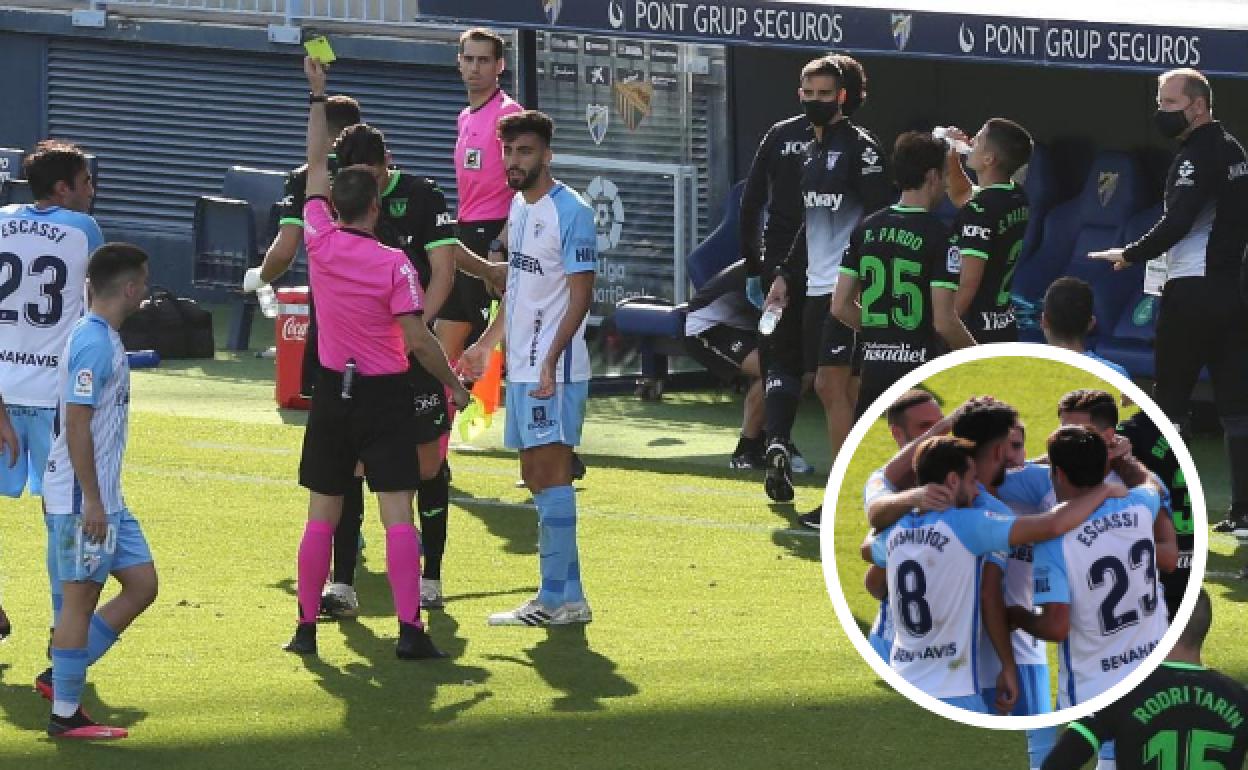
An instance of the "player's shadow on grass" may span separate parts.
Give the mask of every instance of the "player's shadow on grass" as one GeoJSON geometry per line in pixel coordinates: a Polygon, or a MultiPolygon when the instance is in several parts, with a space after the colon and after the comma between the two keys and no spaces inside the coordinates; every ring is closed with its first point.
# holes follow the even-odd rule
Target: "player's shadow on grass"
{"type": "Polygon", "coordinates": [[[603,699],[629,697],[639,694],[639,688],[633,683],[617,673],[618,664],[590,648],[585,625],[576,625],[545,628],[546,635],[525,652],[527,659],[515,656],[487,655],[488,659],[503,662],[509,662],[533,668],[551,688],[565,693],[553,702],[553,710],[571,712],[598,711],[604,708],[603,699]]]}
{"type": "Polygon", "coordinates": [[[317,634],[341,632],[349,648],[367,662],[354,661],[338,669],[315,656],[303,656],[303,665],[318,678],[318,684],[329,694],[342,700],[345,706],[343,727],[353,734],[395,735],[432,724],[447,724],[494,694],[485,685],[491,673],[482,667],[462,665],[454,661],[465,653],[468,641],[457,635],[459,623],[444,613],[436,613],[429,621],[428,630],[438,647],[448,654],[449,658],[423,661],[401,661],[394,656],[395,638],[382,638],[368,626],[354,621],[343,621],[336,626],[323,624],[317,634]],[[462,690],[463,696],[435,709],[434,702],[449,700],[437,695],[442,687],[462,690]]]}
{"type": "Polygon", "coordinates": [[[453,497],[457,497],[453,504],[457,508],[463,510],[481,520],[491,535],[503,541],[503,550],[509,554],[535,555],[537,551],[538,518],[536,509],[527,507],[519,508],[510,503],[501,505],[501,501],[475,500],[469,501],[462,499],[469,492],[453,487],[453,497]]]}
{"type": "Polygon", "coordinates": [[[775,545],[784,549],[792,556],[811,561],[820,561],[819,532],[814,530],[803,529],[794,516],[789,530],[778,530],[772,533],[772,540],[775,545]]]}
{"type": "Polygon", "coordinates": [[[1238,577],[1238,573],[1248,561],[1245,557],[1248,552],[1248,548],[1239,547],[1230,555],[1226,555],[1213,551],[1208,552],[1205,581],[1220,586],[1225,589],[1224,598],[1232,602],[1248,602],[1248,580],[1238,577]],[[1216,576],[1208,573],[1217,573],[1216,576]]]}
{"type": "MultiPolygon", "coordinates": [[[[0,668],[0,708],[4,710],[5,720],[19,730],[44,735],[48,724],[50,704],[38,695],[33,686],[33,674],[26,684],[16,680],[11,671],[11,664],[1,663],[0,668]]],[[[99,696],[94,683],[88,681],[82,696],[83,708],[100,723],[130,728],[147,718],[147,712],[139,709],[108,706],[99,696]]],[[[69,750],[68,758],[80,756],[74,752],[81,743],[60,741],[55,744],[63,751],[69,750]]]]}

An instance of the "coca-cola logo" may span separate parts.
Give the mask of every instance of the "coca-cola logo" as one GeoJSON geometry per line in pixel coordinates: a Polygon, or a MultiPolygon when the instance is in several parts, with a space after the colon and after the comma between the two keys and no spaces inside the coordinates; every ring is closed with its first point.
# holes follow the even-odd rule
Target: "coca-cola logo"
{"type": "Polygon", "coordinates": [[[282,325],[281,332],[281,339],[284,341],[305,341],[307,336],[309,322],[306,317],[302,319],[292,316],[285,319],[282,325]]]}

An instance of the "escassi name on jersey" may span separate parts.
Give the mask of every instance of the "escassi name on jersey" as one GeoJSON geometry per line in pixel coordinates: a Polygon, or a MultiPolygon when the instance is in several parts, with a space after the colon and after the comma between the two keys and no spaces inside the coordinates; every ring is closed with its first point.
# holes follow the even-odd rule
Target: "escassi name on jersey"
{"type": "Polygon", "coordinates": [[[934,529],[924,527],[914,528],[898,529],[888,538],[888,549],[890,553],[895,548],[904,545],[926,545],[934,548],[939,552],[944,553],[944,547],[951,541],[949,537],[934,529]]]}
{"type": "Polygon", "coordinates": [[[1089,547],[1093,544],[1099,535],[1107,533],[1115,529],[1139,527],[1139,515],[1128,511],[1113,512],[1106,516],[1084,524],[1076,538],[1081,544],[1089,547]]]}
{"type": "Polygon", "coordinates": [[[6,237],[25,234],[41,236],[48,239],[54,243],[60,243],[68,236],[68,231],[61,227],[51,223],[25,219],[9,219],[0,226],[0,237],[6,237]]]}

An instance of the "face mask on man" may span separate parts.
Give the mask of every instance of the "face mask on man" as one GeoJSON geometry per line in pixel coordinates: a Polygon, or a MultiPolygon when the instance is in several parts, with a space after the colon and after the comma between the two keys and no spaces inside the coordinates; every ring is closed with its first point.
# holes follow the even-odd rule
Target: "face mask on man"
{"type": "Polygon", "coordinates": [[[1166,111],[1159,109],[1154,113],[1154,121],[1157,128],[1165,137],[1173,139],[1181,135],[1189,127],[1189,122],[1183,110],[1166,111]]]}
{"type": "Polygon", "coordinates": [[[822,128],[830,124],[837,116],[840,110],[839,102],[833,101],[828,102],[813,100],[803,102],[803,108],[808,119],[812,125],[818,128],[822,128]]]}

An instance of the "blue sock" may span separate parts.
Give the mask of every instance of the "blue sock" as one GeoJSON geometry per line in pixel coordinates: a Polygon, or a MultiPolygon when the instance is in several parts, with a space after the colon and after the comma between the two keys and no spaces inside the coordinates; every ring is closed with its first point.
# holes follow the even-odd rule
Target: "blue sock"
{"type": "Polygon", "coordinates": [[[79,705],[85,684],[88,663],[88,651],[84,648],[59,648],[53,647],[51,651],[53,672],[53,683],[54,695],[53,712],[59,716],[71,717],[79,705]]]}
{"type": "Polygon", "coordinates": [[[119,634],[109,626],[105,620],[98,614],[93,614],[89,628],[87,649],[89,658],[88,665],[93,665],[102,658],[119,638],[119,634]]]}
{"type": "MultiPolygon", "coordinates": [[[[576,547],[575,525],[576,515],[574,490],[571,486],[561,486],[546,489],[534,496],[539,516],[539,551],[541,584],[537,600],[548,608],[555,608],[563,605],[574,563],[578,562],[576,547]]],[[[578,568],[575,582],[579,589],[579,572],[578,568]]]]}

